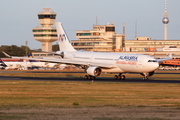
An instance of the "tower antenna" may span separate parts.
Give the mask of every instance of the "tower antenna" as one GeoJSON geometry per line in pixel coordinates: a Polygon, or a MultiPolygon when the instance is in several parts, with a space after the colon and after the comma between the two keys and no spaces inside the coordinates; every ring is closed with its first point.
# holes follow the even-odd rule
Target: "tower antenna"
{"type": "Polygon", "coordinates": [[[97,17],[96,15],[96,25],[98,24],[97,21],[98,23],[97,17]]]}
{"type": "Polygon", "coordinates": [[[165,1],[165,12],[167,12],[167,5],[166,0],[165,1]]]}
{"type": "Polygon", "coordinates": [[[123,23],[123,33],[125,36],[125,23],[123,23]]]}
{"type": "Polygon", "coordinates": [[[167,24],[169,23],[169,19],[167,15],[167,5],[166,0],[165,1],[165,8],[164,17],[162,21],[164,25],[164,40],[167,40],[167,24]]]}
{"type": "Polygon", "coordinates": [[[137,36],[137,18],[135,18],[135,39],[137,36]]]}

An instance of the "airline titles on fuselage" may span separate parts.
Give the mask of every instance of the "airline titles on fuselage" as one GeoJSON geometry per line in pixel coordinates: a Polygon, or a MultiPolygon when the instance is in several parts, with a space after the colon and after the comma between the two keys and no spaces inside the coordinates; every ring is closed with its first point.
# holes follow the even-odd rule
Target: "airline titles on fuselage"
{"type": "Polygon", "coordinates": [[[121,56],[120,55],[119,60],[123,60],[121,61],[117,61],[116,64],[124,64],[133,65],[137,65],[138,57],[136,56],[121,56]]]}
{"type": "Polygon", "coordinates": [[[138,59],[138,57],[136,56],[120,56],[119,58],[120,60],[133,61],[137,61],[138,59]]]}

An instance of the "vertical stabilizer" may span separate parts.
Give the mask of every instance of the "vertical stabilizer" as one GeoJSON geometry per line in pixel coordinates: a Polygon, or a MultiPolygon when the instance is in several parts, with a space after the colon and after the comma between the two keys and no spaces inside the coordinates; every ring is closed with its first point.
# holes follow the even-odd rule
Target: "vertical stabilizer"
{"type": "MultiPolygon", "coordinates": [[[[28,55],[28,58],[33,58],[31,54],[30,53],[26,54],[28,55]]],[[[29,60],[29,62],[38,62],[35,60],[29,60]]]]}
{"type": "Polygon", "coordinates": [[[0,66],[3,67],[1,66],[6,67],[8,66],[3,62],[1,58],[0,59],[0,66]]]}
{"type": "Polygon", "coordinates": [[[71,42],[68,38],[66,33],[63,28],[62,24],[60,22],[56,22],[56,26],[58,38],[60,51],[76,51],[71,44],[71,42]]]}

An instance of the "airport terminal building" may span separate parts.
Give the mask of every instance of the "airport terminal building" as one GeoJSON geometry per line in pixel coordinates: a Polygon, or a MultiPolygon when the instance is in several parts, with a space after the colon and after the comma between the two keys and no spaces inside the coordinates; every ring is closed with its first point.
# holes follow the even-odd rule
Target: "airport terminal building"
{"type": "MultiPolygon", "coordinates": [[[[106,25],[93,25],[93,26],[92,30],[77,30],[76,33],[76,38],[79,40],[71,40],[71,42],[73,46],[76,50],[93,51],[102,52],[120,52],[129,53],[144,54],[153,56],[157,58],[160,58],[165,57],[170,53],[172,53],[173,57],[176,58],[180,58],[180,40],[153,40],[152,41],[150,37],[137,37],[136,36],[134,40],[126,40],[125,33],[125,24],[123,24],[123,34],[117,34],[116,31],[114,23],[112,22],[113,23],[109,23],[106,25]]],[[[56,16],[57,14],[49,8],[44,8],[42,12],[38,13],[38,18],[41,25],[32,29],[33,35],[34,35],[34,39],[39,41],[42,42],[42,50],[51,52],[52,50],[52,42],[58,40],[57,35],[56,28],[52,26],[55,22],[56,16]]],[[[47,53],[38,52],[34,52],[31,54],[35,57],[60,57],[53,54],[47,53]]]]}
{"type": "Polygon", "coordinates": [[[78,38],[78,40],[73,40],[71,41],[73,46],[76,50],[80,50],[82,49],[86,51],[92,51],[109,52],[113,52],[114,50],[121,51],[123,48],[124,47],[125,35],[121,34],[116,34],[115,31],[115,26],[112,22],[112,24],[104,25],[93,25],[93,29],[91,30],[86,30],[76,31],[76,38],[78,38]]]}
{"type": "Polygon", "coordinates": [[[151,38],[149,37],[135,37],[135,40],[126,40],[125,38],[125,34],[116,34],[115,31],[115,26],[112,22],[112,24],[102,25],[93,25],[93,29],[91,30],[80,30],[76,31],[76,38],[78,38],[78,40],[73,40],[71,41],[73,46],[76,50],[93,51],[102,52],[121,52],[130,53],[145,54],[153,56],[158,57],[158,58],[165,57],[170,53],[172,53],[174,58],[180,58],[180,40],[151,40],[151,38]]]}

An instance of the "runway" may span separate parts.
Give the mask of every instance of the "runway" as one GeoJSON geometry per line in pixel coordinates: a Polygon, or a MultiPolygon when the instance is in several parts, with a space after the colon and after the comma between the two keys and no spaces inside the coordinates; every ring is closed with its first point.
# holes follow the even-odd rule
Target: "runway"
{"type": "MultiPolygon", "coordinates": [[[[99,77],[95,79],[94,82],[107,82],[122,83],[161,83],[176,84],[180,84],[180,80],[172,80],[164,78],[163,80],[156,80],[156,78],[151,78],[148,80],[144,80],[141,78],[127,78],[124,80],[114,80],[114,78],[107,78],[99,77]]],[[[17,80],[32,81],[69,81],[84,82],[92,82],[92,80],[85,80],[84,78],[70,77],[58,77],[54,78],[50,77],[42,78],[44,77],[14,77],[4,76],[0,76],[0,80],[17,80]]]]}

